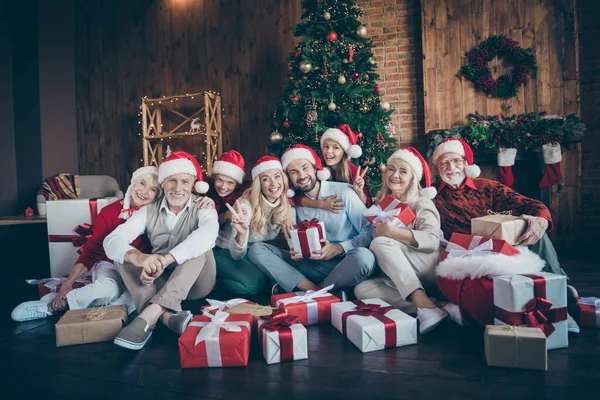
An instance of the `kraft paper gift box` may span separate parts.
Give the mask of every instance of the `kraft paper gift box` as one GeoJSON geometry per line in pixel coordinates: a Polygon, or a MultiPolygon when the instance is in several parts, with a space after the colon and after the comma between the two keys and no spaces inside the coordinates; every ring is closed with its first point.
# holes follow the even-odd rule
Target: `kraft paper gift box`
{"type": "Polygon", "coordinates": [[[263,306],[242,298],[235,298],[227,301],[221,301],[210,299],[205,299],[210,305],[202,307],[203,312],[209,312],[214,315],[217,309],[231,314],[251,314],[253,321],[253,329],[257,329],[257,321],[262,316],[271,315],[273,308],[269,306],[263,306]]]}
{"type": "Polygon", "coordinates": [[[216,310],[225,311],[240,304],[246,303],[255,304],[243,298],[234,298],[229,300],[223,301],[211,299],[206,299],[208,305],[202,306],[201,309],[205,312],[211,312],[214,314],[216,310]]]}
{"type": "Polygon", "coordinates": [[[301,254],[303,258],[310,258],[313,251],[320,250],[323,246],[321,239],[326,238],[325,228],[324,224],[316,219],[310,220],[312,221],[305,220],[296,224],[290,232],[290,239],[292,248],[301,254]]]}
{"type": "Polygon", "coordinates": [[[527,326],[541,329],[547,337],[547,350],[568,347],[567,307],[566,290],[566,277],[550,273],[540,272],[535,274],[513,275],[498,276],[493,278],[493,289],[495,312],[494,325],[504,325],[527,326]]]}
{"type": "Polygon", "coordinates": [[[272,313],[267,316],[261,317],[258,321],[258,336],[259,344],[263,351],[263,356],[268,364],[279,363],[285,361],[299,360],[308,358],[307,342],[307,331],[305,327],[298,322],[298,317],[288,315],[287,311],[283,309],[274,309],[272,313]]]}
{"type": "Polygon", "coordinates": [[[112,341],[123,327],[127,324],[128,319],[127,308],[124,304],[114,306],[106,306],[87,309],[71,310],[67,311],[60,319],[55,326],[56,338],[56,346],[58,347],[81,344],[112,341]]]}
{"type": "Polygon", "coordinates": [[[581,327],[600,328],[600,299],[595,297],[583,297],[583,298],[577,298],[580,323],[581,327]]]}
{"type": "Polygon", "coordinates": [[[504,240],[494,239],[486,237],[463,234],[457,233],[453,233],[443,254],[441,261],[442,261],[449,257],[458,257],[479,256],[492,253],[497,253],[511,256],[519,254],[518,250],[504,240]]]}
{"type": "Polygon", "coordinates": [[[102,208],[118,200],[115,196],[95,199],[77,199],[46,201],[50,270],[50,277],[61,277],[69,274],[78,257],[79,248],[85,243],[92,233],[93,225],[98,214],[102,208]]]}
{"type": "Polygon", "coordinates": [[[480,217],[471,219],[471,234],[473,235],[493,238],[503,240],[512,245],[517,244],[517,240],[525,231],[527,227],[526,221],[520,218],[511,215],[495,214],[492,214],[480,217]]]}
{"type": "Polygon", "coordinates": [[[487,325],[484,338],[486,359],[488,366],[492,366],[539,370],[547,371],[547,338],[540,329],[505,325],[503,326],[487,325]]]}
{"type": "Polygon", "coordinates": [[[343,334],[357,347],[363,352],[370,352],[392,347],[400,347],[417,343],[417,320],[379,299],[367,299],[333,304],[331,310],[332,325],[343,334]]]}
{"type": "Polygon", "coordinates": [[[403,228],[407,227],[417,218],[409,207],[405,204],[396,199],[392,195],[387,195],[380,203],[372,206],[365,211],[365,216],[368,221],[372,223],[374,222],[379,223],[392,223],[392,225],[403,228]]]}
{"type": "Polygon", "coordinates": [[[338,298],[327,291],[333,289],[333,284],[318,291],[301,291],[271,296],[271,304],[273,307],[286,309],[290,315],[297,316],[301,324],[305,326],[328,322],[331,320],[331,305],[340,302],[338,298]]]}
{"type": "Polygon", "coordinates": [[[208,313],[195,316],[178,340],[181,368],[223,367],[232,366],[247,366],[250,348],[252,317],[248,314],[230,314],[216,309],[215,315],[208,313]]]}

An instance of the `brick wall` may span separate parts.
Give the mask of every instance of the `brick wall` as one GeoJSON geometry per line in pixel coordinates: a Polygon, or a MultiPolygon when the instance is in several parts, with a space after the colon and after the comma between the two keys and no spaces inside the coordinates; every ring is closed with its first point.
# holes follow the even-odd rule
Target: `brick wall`
{"type": "Polygon", "coordinates": [[[599,158],[600,152],[600,46],[598,42],[600,35],[600,2],[596,0],[577,0],[577,12],[579,35],[579,57],[581,113],[582,119],[587,127],[586,137],[582,149],[582,165],[581,186],[582,192],[581,237],[579,243],[583,246],[590,246],[597,241],[598,226],[600,226],[600,162],[599,158]]]}
{"type": "Polygon", "coordinates": [[[358,0],[358,5],[364,9],[364,15],[361,21],[367,24],[368,35],[373,39],[374,45],[373,53],[378,66],[380,77],[379,85],[385,100],[389,102],[395,111],[392,115],[392,121],[396,129],[397,135],[404,145],[411,145],[416,146],[421,150],[425,150],[423,102],[422,56],[421,35],[421,13],[419,0],[358,0]]]}

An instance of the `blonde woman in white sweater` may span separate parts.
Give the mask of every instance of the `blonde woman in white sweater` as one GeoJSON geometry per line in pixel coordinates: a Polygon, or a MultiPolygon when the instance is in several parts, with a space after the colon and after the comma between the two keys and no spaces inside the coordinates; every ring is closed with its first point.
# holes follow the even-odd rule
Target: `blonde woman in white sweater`
{"type": "Polygon", "coordinates": [[[362,299],[377,297],[407,312],[417,311],[417,317],[420,323],[420,333],[426,333],[435,327],[448,316],[446,311],[440,308],[427,296],[426,289],[435,289],[437,281],[435,271],[440,259],[439,245],[441,234],[439,213],[431,199],[435,196],[436,190],[431,187],[431,173],[426,162],[416,149],[409,147],[395,151],[387,162],[387,168],[382,178],[382,187],[375,200],[376,204],[389,194],[404,203],[412,210],[416,217],[414,221],[404,228],[397,227],[387,223],[374,223],[374,238],[369,247],[376,257],[377,263],[386,276],[365,281],[354,288],[356,297],[362,299]],[[425,188],[421,190],[420,181],[425,178],[425,188]]]}
{"type": "Polygon", "coordinates": [[[264,156],[258,160],[252,170],[252,184],[236,202],[233,207],[226,205],[231,209],[233,230],[229,245],[230,254],[235,261],[245,258],[249,244],[275,239],[281,231],[283,226],[290,220],[294,220],[294,211],[288,199],[288,179],[278,158],[270,156],[264,156]]]}

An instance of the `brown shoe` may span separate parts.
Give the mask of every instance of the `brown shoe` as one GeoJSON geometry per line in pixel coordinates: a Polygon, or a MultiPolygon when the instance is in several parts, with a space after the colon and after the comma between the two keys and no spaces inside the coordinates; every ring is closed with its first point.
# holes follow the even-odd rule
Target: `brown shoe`
{"type": "Polygon", "coordinates": [[[189,324],[193,317],[190,311],[185,310],[176,313],[172,315],[169,319],[167,323],[167,327],[177,334],[181,336],[189,324]]]}
{"type": "Polygon", "coordinates": [[[114,339],[114,344],[118,345],[118,346],[133,350],[141,350],[152,335],[155,326],[149,326],[143,318],[137,317],[127,326],[122,329],[114,339]]]}

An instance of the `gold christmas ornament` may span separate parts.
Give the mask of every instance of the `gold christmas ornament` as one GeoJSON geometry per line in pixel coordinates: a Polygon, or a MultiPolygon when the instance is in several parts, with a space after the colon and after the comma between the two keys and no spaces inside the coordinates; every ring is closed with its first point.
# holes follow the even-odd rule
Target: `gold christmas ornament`
{"type": "Polygon", "coordinates": [[[346,78],[342,75],[341,74],[338,78],[337,82],[342,85],[346,83],[346,78]]]}
{"type": "Polygon", "coordinates": [[[331,16],[332,15],[328,12],[324,12],[323,16],[324,20],[328,21],[329,19],[330,21],[331,16]]]}
{"type": "Polygon", "coordinates": [[[328,109],[331,111],[335,111],[337,107],[335,103],[333,101],[328,104],[328,109]]]}
{"type": "Polygon", "coordinates": [[[385,172],[387,169],[387,167],[385,163],[382,163],[379,165],[379,169],[381,173],[385,173],[385,172]]]}
{"type": "Polygon", "coordinates": [[[282,134],[278,131],[276,130],[270,134],[270,140],[272,143],[276,143],[282,140],[283,138],[282,134]]]}
{"type": "Polygon", "coordinates": [[[369,111],[369,107],[368,105],[363,103],[359,106],[359,110],[363,113],[367,113],[369,111]]]}
{"type": "Polygon", "coordinates": [[[359,37],[366,38],[367,36],[367,30],[365,26],[359,26],[356,31],[356,33],[359,37]]]}
{"type": "Polygon", "coordinates": [[[389,102],[385,101],[381,101],[383,102],[380,102],[380,107],[385,110],[389,110],[390,109],[390,105],[389,102]]]}
{"type": "Polygon", "coordinates": [[[299,65],[299,70],[303,73],[309,73],[312,69],[312,64],[308,62],[304,61],[301,61],[299,65]]]}

